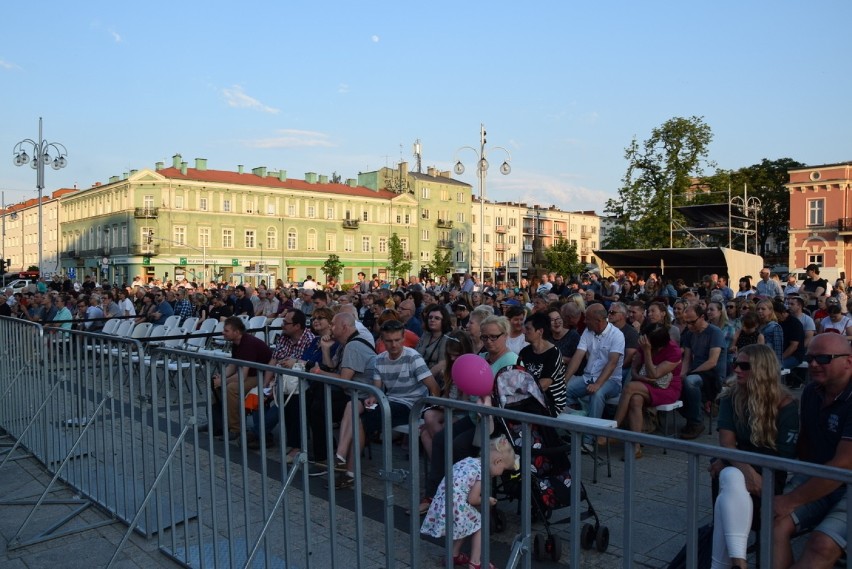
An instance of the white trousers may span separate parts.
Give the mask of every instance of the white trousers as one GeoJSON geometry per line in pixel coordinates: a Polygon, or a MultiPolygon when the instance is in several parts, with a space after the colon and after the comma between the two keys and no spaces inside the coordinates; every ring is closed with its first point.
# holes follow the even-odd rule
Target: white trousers
{"type": "Polygon", "coordinates": [[[726,467],[719,473],[719,485],[720,489],[714,508],[714,525],[712,559],[711,569],[726,569],[731,567],[731,558],[745,559],[746,555],[748,539],[753,517],[753,506],[752,499],[746,488],[744,474],[736,467],[726,467]]]}

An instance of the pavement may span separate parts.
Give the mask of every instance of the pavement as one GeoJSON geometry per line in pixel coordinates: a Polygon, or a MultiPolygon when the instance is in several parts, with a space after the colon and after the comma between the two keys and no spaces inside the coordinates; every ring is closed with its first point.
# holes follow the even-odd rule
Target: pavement
{"type": "MultiPolygon", "coordinates": [[[[33,510],[32,501],[38,500],[51,480],[50,474],[34,459],[15,453],[22,458],[8,461],[0,471],[0,536],[7,547],[0,551],[0,566],[7,568],[89,568],[106,566],[126,531],[126,526],[114,520],[109,514],[95,507],[86,508],[57,530],[58,537],[18,547],[9,544],[36,539],[39,532],[79,507],[75,494],[61,483],[56,483],[49,494],[52,504],[40,507],[19,537],[15,538],[24,520],[33,510]]],[[[685,543],[687,479],[687,459],[683,454],[646,447],[643,458],[636,461],[634,482],[634,556],[631,567],[665,567],[685,543]]],[[[611,458],[612,476],[608,478],[605,464],[599,464],[598,483],[592,483],[592,456],[583,456],[582,475],[590,501],[610,533],[610,544],[606,552],[582,551],[581,566],[592,568],[623,567],[622,557],[624,464],[622,460],[623,446],[612,446],[611,458]]],[[[374,445],[375,460],[365,459],[363,470],[366,526],[365,545],[368,552],[384,552],[384,544],[381,506],[384,489],[378,470],[378,454],[374,445]]],[[[156,536],[148,540],[139,534],[133,534],[119,553],[117,568],[178,567],[175,563],[159,550],[156,536]]],[[[404,511],[409,499],[410,481],[395,489],[396,559],[399,567],[410,567],[408,526],[409,520],[404,511]]],[[[501,504],[499,508],[506,513],[506,530],[491,535],[492,560],[499,568],[505,565],[513,537],[520,531],[516,504],[501,504]]],[[[564,567],[569,558],[570,524],[554,524],[553,529],[562,542],[563,551],[560,563],[545,560],[532,562],[536,568],[564,567]]],[[[698,526],[708,523],[711,515],[710,484],[701,467],[698,526]]],[[[441,563],[442,545],[423,539],[421,549],[421,566],[433,567],[441,563]]],[[[402,444],[393,444],[394,466],[407,464],[407,450],[402,444]]],[[[320,501],[310,518],[321,529],[325,503],[320,501]]],[[[717,435],[705,432],[695,442],[717,445],[717,435]]],[[[321,479],[312,479],[312,494],[323,494],[321,479]]],[[[339,491],[338,507],[346,509],[350,501],[339,491]]],[[[564,517],[569,508],[553,512],[552,523],[564,517]]],[[[274,449],[268,458],[280,461],[280,450],[274,449]]],[[[534,533],[542,533],[541,522],[533,526],[534,533]]],[[[313,559],[314,566],[324,567],[322,559],[313,559]]]]}

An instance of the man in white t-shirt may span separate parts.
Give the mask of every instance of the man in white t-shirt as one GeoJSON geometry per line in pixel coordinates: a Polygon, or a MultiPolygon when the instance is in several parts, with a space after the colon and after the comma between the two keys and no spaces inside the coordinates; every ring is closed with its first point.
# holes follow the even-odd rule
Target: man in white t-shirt
{"type": "MultiPolygon", "coordinates": [[[[569,363],[566,372],[566,377],[570,377],[566,388],[567,405],[576,407],[581,399],[588,399],[588,416],[598,418],[602,416],[606,400],[617,396],[621,393],[622,383],[621,370],[623,366],[625,347],[625,335],[609,322],[606,308],[602,304],[596,303],[586,308],[585,319],[586,328],[581,337],[577,349],[569,363]],[[583,375],[575,375],[587,353],[588,358],[583,375]]],[[[582,447],[589,453],[592,449],[592,436],[585,436],[582,447]]]]}

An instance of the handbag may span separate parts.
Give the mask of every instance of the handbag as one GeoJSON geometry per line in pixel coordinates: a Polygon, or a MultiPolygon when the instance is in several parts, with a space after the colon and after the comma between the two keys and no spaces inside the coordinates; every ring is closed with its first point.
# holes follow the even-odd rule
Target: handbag
{"type": "Polygon", "coordinates": [[[673,379],[673,374],[674,373],[670,372],[658,378],[653,382],[655,387],[662,389],[666,389],[669,386],[673,379]]]}

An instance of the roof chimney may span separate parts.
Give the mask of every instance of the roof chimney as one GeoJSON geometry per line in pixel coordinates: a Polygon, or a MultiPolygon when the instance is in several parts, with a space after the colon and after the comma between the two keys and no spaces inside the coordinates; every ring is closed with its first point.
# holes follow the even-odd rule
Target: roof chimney
{"type": "Polygon", "coordinates": [[[319,183],[322,184],[327,184],[328,182],[328,176],[326,175],[320,175],[319,178],[319,183]]]}
{"type": "Polygon", "coordinates": [[[182,156],[178,153],[178,154],[173,155],[173,168],[179,168],[182,160],[182,156]]]}
{"type": "Polygon", "coordinates": [[[399,164],[400,178],[404,180],[405,179],[407,178],[408,174],[408,165],[406,161],[401,161],[399,164]]]}
{"type": "Polygon", "coordinates": [[[313,184],[317,182],[317,174],[313,172],[307,172],[309,173],[305,173],[305,181],[313,184]]]}
{"type": "Polygon", "coordinates": [[[180,172],[182,175],[186,175],[187,173],[187,166],[188,166],[187,162],[183,161],[180,165],[180,172]]]}
{"type": "Polygon", "coordinates": [[[283,169],[280,169],[278,173],[278,177],[279,181],[286,181],[287,179],[287,171],[283,169]]]}
{"type": "Polygon", "coordinates": [[[164,162],[156,162],[155,165],[155,171],[159,171],[163,169],[164,167],[164,162]]]}
{"type": "Polygon", "coordinates": [[[357,180],[353,178],[350,178],[346,180],[346,185],[350,187],[357,187],[357,180]]]}
{"type": "Polygon", "coordinates": [[[237,169],[239,174],[243,174],[244,172],[244,166],[242,165],[238,165],[237,169]]]}
{"type": "Polygon", "coordinates": [[[257,167],[252,169],[253,174],[262,178],[265,178],[267,174],[267,168],[264,166],[260,166],[262,167],[257,167]]]}
{"type": "Polygon", "coordinates": [[[207,169],[207,159],[203,158],[196,158],[195,161],[196,164],[195,169],[199,171],[206,171],[207,169]]]}

